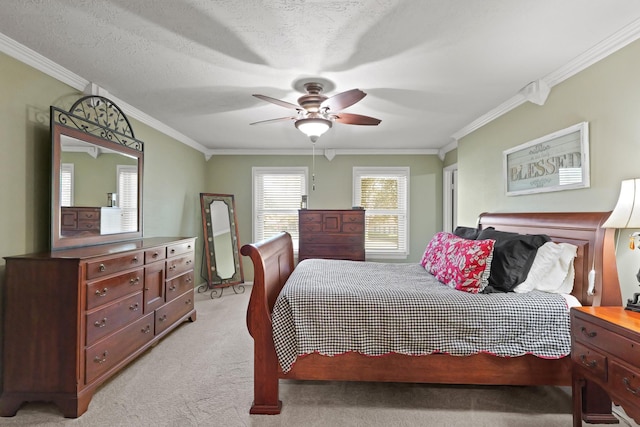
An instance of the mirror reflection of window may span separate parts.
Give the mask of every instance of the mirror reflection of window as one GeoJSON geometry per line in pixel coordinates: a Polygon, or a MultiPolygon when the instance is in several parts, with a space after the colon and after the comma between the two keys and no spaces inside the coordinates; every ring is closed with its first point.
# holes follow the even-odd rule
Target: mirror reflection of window
{"type": "Polygon", "coordinates": [[[129,165],[117,165],[117,180],[118,184],[117,199],[117,206],[122,210],[122,232],[137,231],[137,205],[138,201],[137,192],[138,181],[137,166],[129,165]]]}
{"type": "Polygon", "coordinates": [[[73,206],[74,170],[74,163],[61,163],[60,174],[60,205],[66,207],[73,206]]]}

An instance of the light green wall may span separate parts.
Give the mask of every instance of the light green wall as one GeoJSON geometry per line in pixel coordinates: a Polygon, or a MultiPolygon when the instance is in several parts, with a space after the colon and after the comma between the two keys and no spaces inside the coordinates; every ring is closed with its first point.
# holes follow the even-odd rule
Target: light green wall
{"type": "Polygon", "coordinates": [[[443,166],[445,167],[453,165],[457,163],[457,159],[458,155],[457,149],[453,149],[453,150],[447,152],[443,161],[443,166]]]}
{"type": "MultiPolygon", "coordinates": [[[[51,147],[48,117],[50,104],[67,110],[80,94],[74,89],[0,52],[0,153],[0,237],[0,281],[4,276],[4,261],[1,257],[49,250],[51,147]]],[[[198,195],[205,182],[206,161],[203,154],[129,117],[137,139],[143,140],[145,157],[143,205],[144,235],[148,237],[155,236],[199,236],[195,268],[200,269],[201,227],[198,195]]]]}
{"type": "MultiPolygon", "coordinates": [[[[544,106],[526,103],[460,140],[458,145],[459,209],[458,224],[474,224],[478,215],[485,211],[612,211],[617,199],[620,183],[624,179],[640,176],[639,162],[640,153],[640,42],[635,42],[553,88],[544,106]],[[589,122],[590,142],[590,188],[507,197],[503,176],[503,151],[583,121],[589,122]]],[[[618,251],[618,263],[623,294],[627,296],[640,289],[634,276],[640,263],[640,251],[625,250],[627,231],[623,231],[622,243],[618,251]]]]}
{"type": "MultiPolygon", "coordinates": [[[[330,161],[320,154],[315,156],[315,176],[316,190],[312,192],[309,184],[309,208],[322,209],[349,209],[352,205],[352,166],[410,166],[410,257],[405,261],[416,262],[420,259],[429,240],[442,226],[442,211],[441,207],[442,189],[442,163],[437,156],[427,155],[403,156],[336,156],[330,161]]],[[[303,166],[309,167],[309,178],[311,182],[312,164],[312,156],[214,156],[209,161],[206,183],[206,191],[211,193],[234,194],[236,206],[241,244],[252,242],[252,167],[303,166]]],[[[247,280],[252,280],[253,272],[251,261],[247,258],[243,258],[243,266],[247,280]]]]}

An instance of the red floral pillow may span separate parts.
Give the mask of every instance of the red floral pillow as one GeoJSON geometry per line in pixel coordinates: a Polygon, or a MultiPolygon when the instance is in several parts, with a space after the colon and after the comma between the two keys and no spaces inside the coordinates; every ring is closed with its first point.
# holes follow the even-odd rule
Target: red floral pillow
{"type": "Polygon", "coordinates": [[[455,289],[472,293],[481,292],[487,285],[495,240],[490,239],[484,240],[470,240],[461,238],[447,232],[439,232],[432,239],[427,246],[421,261],[421,265],[441,282],[455,289]]]}

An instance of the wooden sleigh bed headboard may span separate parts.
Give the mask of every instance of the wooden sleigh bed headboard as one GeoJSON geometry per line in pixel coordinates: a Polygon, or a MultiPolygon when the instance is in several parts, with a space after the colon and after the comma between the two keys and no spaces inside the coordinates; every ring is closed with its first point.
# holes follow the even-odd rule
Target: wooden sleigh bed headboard
{"type": "MultiPolygon", "coordinates": [[[[370,357],[355,353],[330,357],[317,354],[311,354],[299,359],[287,374],[280,369],[274,347],[271,314],[279,293],[295,267],[291,237],[285,232],[264,241],[243,246],[240,253],[251,258],[254,266],[254,280],[247,315],[247,325],[254,342],[254,401],[250,412],[256,414],[278,414],[282,405],[278,397],[279,379],[314,380],[416,382],[450,384],[537,385],[571,385],[570,358],[544,359],[529,355],[507,358],[502,358],[483,353],[466,356],[452,356],[444,354],[413,356],[390,354],[383,357],[370,357]]],[[[573,293],[583,305],[622,305],[615,258],[614,236],[615,230],[600,228],[610,212],[585,212],[581,213],[485,213],[479,216],[479,228],[493,227],[497,230],[527,234],[548,234],[554,241],[572,243],[578,247],[575,263],[575,284],[573,293]],[[592,268],[596,273],[591,293],[588,278],[592,268]]]]}

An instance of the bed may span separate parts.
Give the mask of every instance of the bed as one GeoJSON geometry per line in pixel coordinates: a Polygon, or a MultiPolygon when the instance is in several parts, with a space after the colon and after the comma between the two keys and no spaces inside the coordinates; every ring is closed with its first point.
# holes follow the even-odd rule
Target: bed
{"type": "MultiPolygon", "coordinates": [[[[295,268],[292,242],[288,233],[281,233],[262,242],[244,245],[241,250],[242,254],[251,258],[254,266],[254,280],[247,315],[247,327],[254,340],[254,399],[250,414],[279,414],[282,406],[278,393],[279,379],[310,380],[363,381],[486,385],[571,385],[571,357],[548,358],[527,354],[516,357],[503,357],[485,352],[461,356],[439,353],[417,355],[390,353],[378,358],[357,352],[329,355],[316,352],[298,358],[283,370],[276,353],[274,338],[273,310],[279,295],[295,268]]],[[[485,213],[479,216],[478,229],[492,228],[506,232],[547,235],[555,242],[567,242],[578,247],[574,261],[575,279],[572,294],[583,305],[621,305],[621,299],[615,259],[614,230],[599,227],[609,217],[609,212],[582,212],[578,213],[485,213]],[[595,270],[595,279],[591,288],[589,282],[590,270],[595,270]]],[[[596,389],[591,395],[597,397],[596,389]]]]}

